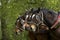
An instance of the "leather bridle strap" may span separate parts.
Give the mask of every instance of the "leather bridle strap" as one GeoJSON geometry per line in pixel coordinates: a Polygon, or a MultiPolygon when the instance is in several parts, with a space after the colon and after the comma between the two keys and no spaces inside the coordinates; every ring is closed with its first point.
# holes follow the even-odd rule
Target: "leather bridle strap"
{"type": "Polygon", "coordinates": [[[55,27],[60,21],[60,14],[59,14],[56,21],[55,22],[51,28],[52,29],[57,27],[55,27]]]}

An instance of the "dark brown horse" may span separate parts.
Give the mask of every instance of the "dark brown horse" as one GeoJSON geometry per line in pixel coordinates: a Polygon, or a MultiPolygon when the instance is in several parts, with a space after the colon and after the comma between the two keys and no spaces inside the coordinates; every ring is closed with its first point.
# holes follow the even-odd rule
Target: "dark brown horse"
{"type": "MultiPolygon", "coordinates": [[[[56,40],[55,37],[56,35],[57,40],[58,40],[59,37],[60,39],[60,33],[59,35],[60,31],[59,32],[60,28],[60,27],[57,27],[57,30],[55,26],[57,25],[53,26],[55,25],[53,25],[56,21],[58,17],[57,18],[58,14],[57,14],[53,11],[45,9],[41,9],[39,8],[37,9],[32,9],[28,11],[23,15],[19,17],[18,18],[16,22],[16,33],[22,32],[23,30],[27,30],[29,32],[29,36],[31,40],[56,40]],[[58,36],[57,34],[58,32],[58,36]],[[55,32],[54,33],[54,31],[55,31],[55,32]],[[56,34],[56,32],[57,32],[57,33],[56,34]]],[[[59,24],[60,26],[60,23],[58,23],[59,24]]]]}

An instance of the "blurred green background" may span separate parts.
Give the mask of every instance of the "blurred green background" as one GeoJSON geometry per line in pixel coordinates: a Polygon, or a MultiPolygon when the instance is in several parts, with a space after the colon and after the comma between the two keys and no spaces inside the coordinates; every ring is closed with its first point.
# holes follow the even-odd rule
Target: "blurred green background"
{"type": "Polygon", "coordinates": [[[18,16],[24,14],[26,10],[29,10],[31,8],[36,8],[40,7],[41,8],[45,8],[53,10],[58,12],[59,10],[60,12],[60,0],[0,0],[0,40],[29,40],[28,33],[27,31],[22,32],[20,35],[16,35],[14,31],[15,27],[15,22],[18,16]]]}

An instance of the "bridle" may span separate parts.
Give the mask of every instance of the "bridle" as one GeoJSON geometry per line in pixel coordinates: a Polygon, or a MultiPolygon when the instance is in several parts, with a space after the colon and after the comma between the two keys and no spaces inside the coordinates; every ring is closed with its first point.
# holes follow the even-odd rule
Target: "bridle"
{"type": "MultiPolygon", "coordinates": [[[[44,19],[44,14],[43,11],[39,11],[39,13],[36,14],[39,14],[39,16],[37,15],[38,17],[41,16],[41,21],[37,24],[33,22],[32,20],[30,22],[29,21],[27,21],[28,19],[27,19],[29,16],[31,16],[30,18],[32,18],[33,13],[32,15],[26,15],[25,21],[29,23],[33,23],[36,24],[37,27],[39,31],[39,26],[38,25],[41,25],[41,26],[47,26],[48,27],[45,23],[46,23],[44,19]],[[41,14],[41,15],[40,15],[41,14]],[[44,22],[45,22],[45,23],[44,22]]],[[[39,20],[38,20],[39,21],[39,20]]],[[[32,30],[31,31],[32,31],[32,30]]]]}
{"type": "MultiPolygon", "coordinates": [[[[43,25],[43,26],[46,26],[49,27],[45,23],[48,23],[44,20],[44,12],[43,11],[40,11],[38,13],[29,12],[28,14],[26,14],[24,18],[25,20],[24,21],[28,22],[28,23],[32,23],[32,22],[37,25],[36,26],[38,27],[38,30],[39,30],[39,26],[38,25],[41,25],[41,26],[43,25]],[[32,18],[32,16],[33,14],[39,14],[39,15],[37,15],[39,17],[40,14],[41,14],[41,21],[37,24],[35,23],[32,20],[29,22],[29,21],[27,21],[28,19],[27,19],[28,17],[31,16],[30,18],[32,18]],[[32,15],[29,15],[29,13],[32,13],[32,15]],[[26,18],[25,17],[26,17],[26,18]],[[45,22],[45,23],[44,22],[45,22]]],[[[23,18],[20,18],[21,21],[23,21],[23,18]]],[[[19,28],[19,29],[24,30],[23,28],[19,28]]],[[[23,26],[23,23],[21,22],[23,26]]],[[[37,12],[37,11],[34,11],[37,12]]],[[[39,20],[38,20],[39,21],[39,20]]]]}

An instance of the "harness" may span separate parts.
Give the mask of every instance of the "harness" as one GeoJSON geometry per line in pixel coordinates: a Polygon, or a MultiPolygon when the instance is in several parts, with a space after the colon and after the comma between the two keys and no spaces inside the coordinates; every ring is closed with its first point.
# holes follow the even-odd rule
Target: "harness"
{"type": "Polygon", "coordinates": [[[51,29],[54,28],[58,28],[54,26],[56,26],[56,24],[57,26],[60,21],[60,15],[59,13],[57,19],[51,28],[51,29]]]}

